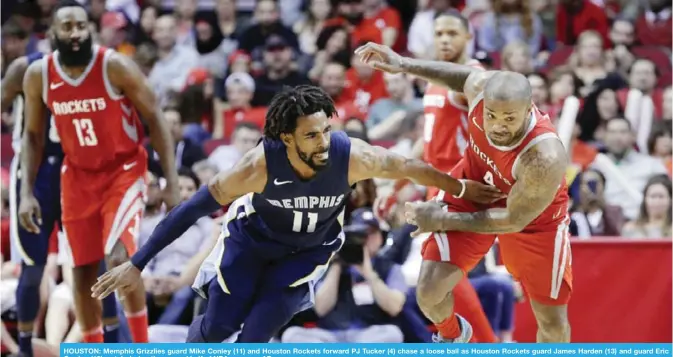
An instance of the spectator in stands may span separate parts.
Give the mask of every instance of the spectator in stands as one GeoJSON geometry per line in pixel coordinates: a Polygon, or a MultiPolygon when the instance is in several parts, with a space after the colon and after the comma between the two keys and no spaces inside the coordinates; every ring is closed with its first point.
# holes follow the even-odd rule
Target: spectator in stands
{"type": "Polygon", "coordinates": [[[128,24],[126,17],[120,12],[114,12],[107,12],[101,17],[100,22],[99,43],[103,46],[115,49],[117,51],[128,56],[133,56],[136,47],[126,41],[128,37],[128,33],[126,29],[128,24]]]}
{"type": "Polygon", "coordinates": [[[173,12],[176,21],[177,41],[178,45],[190,46],[194,46],[195,37],[194,39],[195,16],[197,12],[198,4],[198,0],[175,0],[174,5],[173,12]]]}
{"type": "Polygon", "coordinates": [[[310,55],[315,55],[318,49],[317,44],[317,40],[324,26],[325,21],[332,15],[332,6],[329,0],[310,0],[307,4],[306,14],[304,18],[294,24],[293,30],[297,35],[299,43],[299,48],[302,53],[310,55]]]}
{"type": "MultiPolygon", "coordinates": [[[[293,31],[283,25],[280,21],[280,15],[277,2],[273,0],[259,0],[256,4],[254,14],[254,24],[244,31],[239,40],[239,48],[252,55],[254,60],[262,58],[262,52],[268,52],[268,42],[273,35],[282,38],[283,46],[288,47],[290,52],[299,48],[297,37],[293,31]]],[[[276,42],[281,43],[278,39],[276,42]]]]}
{"type": "MultiPolygon", "coordinates": [[[[2,27],[2,46],[3,64],[7,66],[14,60],[19,57],[26,55],[26,52],[29,39],[29,33],[22,29],[16,20],[8,20],[2,27]]],[[[4,74],[4,67],[3,72],[4,74]]]]}
{"type": "MultiPolygon", "coordinates": [[[[176,167],[178,169],[182,167],[189,168],[196,162],[206,158],[206,157],[200,145],[194,143],[189,139],[183,136],[184,125],[183,124],[181,114],[176,108],[170,107],[163,110],[163,117],[169,124],[175,145],[176,167]]],[[[149,171],[160,177],[163,177],[163,172],[160,164],[159,157],[149,142],[146,147],[148,155],[148,167],[149,171]]]]}
{"type": "Polygon", "coordinates": [[[351,117],[344,121],[342,130],[343,130],[349,134],[349,137],[353,137],[369,142],[368,128],[363,121],[356,117],[351,117]]]}
{"type": "Polygon", "coordinates": [[[350,66],[351,50],[347,29],[344,26],[336,25],[325,27],[318,36],[316,41],[317,52],[313,58],[313,62],[307,76],[315,82],[318,82],[324,68],[328,63],[338,63],[345,67],[350,66]]]}
{"type": "Polygon", "coordinates": [[[332,262],[328,270],[316,291],[314,310],[319,318],[316,328],[289,327],[283,334],[282,342],[292,343],[307,342],[377,342],[396,343],[403,342],[403,336],[399,327],[393,324],[393,320],[402,311],[406,298],[407,286],[399,265],[378,255],[383,243],[383,237],[378,222],[370,209],[361,209],[354,212],[351,221],[353,233],[348,233],[346,246],[340,251],[342,258],[332,262]],[[362,250],[360,262],[350,255],[358,256],[358,250],[362,250]]]}
{"type": "Polygon", "coordinates": [[[332,117],[331,121],[333,125],[341,126],[346,119],[355,118],[364,119],[364,115],[353,101],[352,92],[345,91],[346,83],[346,69],[341,63],[332,62],[326,64],[323,68],[318,82],[319,86],[329,94],[335,103],[335,108],[337,112],[338,116],[332,117]]]}
{"type": "Polygon", "coordinates": [[[541,20],[538,15],[532,12],[529,0],[492,0],[492,11],[486,14],[481,23],[481,27],[477,31],[477,42],[480,49],[489,52],[500,51],[509,43],[517,41],[521,41],[527,44],[531,55],[536,56],[539,51],[542,44],[543,29],[541,20]]]}
{"type": "Polygon", "coordinates": [[[159,98],[161,104],[164,105],[168,102],[170,92],[180,92],[184,87],[187,76],[193,68],[197,67],[199,58],[198,54],[193,48],[185,46],[178,45],[177,40],[177,26],[175,18],[169,15],[164,15],[157,19],[152,35],[153,39],[157,46],[158,52],[158,60],[154,65],[149,76],[149,80],[159,98]]]}
{"type": "MultiPolygon", "coordinates": [[[[268,106],[273,96],[281,90],[283,86],[296,86],[311,83],[305,75],[295,70],[293,64],[293,47],[289,44],[285,38],[279,35],[274,34],[267,37],[263,52],[263,58],[265,73],[255,78],[255,90],[252,102],[253,106],[268,106]]],[[[268,2],[270,0],[264,0],[257,4],[268,2]]]]}
{"type": "Polygon", "coordinates": [[[635,41],[635,31],[634,24],[627,19],[621,18],[613,22],[609,35],[612,46],[610,53],[615,62],[616,68],[621,75],[626,76],[636,57],[631,51],[635,41]]]}
{"type": "Polygon", "coordinates": [[[579,93],[583,96],[588,95],[596,82],[606,77],[610,71],[614,69],[614,62],[603,49],[603,40],[598,32],[592,30],[588,30],[581,33],[578,39],[574,51],[569,60],[569,64],[573,71],[576,77],[580,79],[582,85],[579,89],[579,93]]]}
{"type": "Polygon", "coordinates": [[[252,69],[252,59],[249,54],[244,51],[240,50],[236,50],[230,56],[228,60],[228,69],[227,73],[231,74],[232,73],[242,72],[245,73],[250,73],[252,69]]]}
{"type": "Polygon", "coordinates": [[[647,143],[648,153],[655,158],[659,158],[666,167],[669,176],[673,174],[672,164],[671,160],[673,153],[673,148],[671,136],[672,129],[670,120],[665,122],[657,122],[654,126],[647,143]]]}
{"type": "Polygon", "coordinates": [[[183,123],[183,137],[188,139],[194,143],[200,145],[205,141],[210,139],[213,126],[214,106],[214,81],[208,72],[204,69],[197,68],[188,76],[186,88],[178,95],[177,104],[183,123]]]}
{"type": "Polygon", "coordinates": [[[346,90],[349,91],[354,98],[355,105],[359,107],[362,112],[367,112],[370,105],[379,99],[389,96],[385,88],[383,72],[377,71],[361,62],[358,56],[353,53],[351,59],[351,67],[347,72],[346,76],[347,80],[347,85],[346,90]]]}
{"type": "Polygon", "coordinates": [[[156,46],[150,42],[146,42],[141,44],[137,47],[133,57],[134,60],[138,65],[142,72],[145,76],[149,76],[154,65],[158,59],[158,54],[156,46]]]}
{"type": "MultiPolygon", "coordinates": [[[[160,324],[172,325],[191,321],[191,311],[185,310],[194,297],[194,293],[190,287],[180,287],[179,277],[187,262],[201,250],[209,246],[214,224],[211,217],[202,217],[179,238],[166,249],[156,256],[143,271],[143,282],[148,294],[148,312],[150,321],[160,324]],[[184,315],[188,318],[185,320],[180,318],[184,315]]],[[[192,171],[183,167],[179,171],[179,184],[182,201],[189,200],[200,186],[200,183],[192,171]]],[[[141,246],[146,243],[148,237],[141,231],[138,240],[138,245],[141,246]]]]}
{"type": "Polygon", "coordinates": [[[402,25],[400,15],[395,8],[388,6],[384,0],[358,0],[355,2],[361,2],[363,19],[354,29],[352,35],[354,43],[367,40],[386,45],[398,50],[403,49],[404,43],[398,43],[398,40],[402,34],[402,25]]]}
{"type": "Polygon", "coordinates": [[[582,83],[573,72],[570,68],[557,68],[551,72],[549,79],[549,110],[548,112],[552,119],[556,119],[561,110],[565,99],[571,96],[579,97],[578,91],[582,84],[582,83]]]}
{"type": "Polygon", "coordinates": [[[248,25],[247,22],[237,16],[236,9],[236,0],[216,0],[215,5],[216,25],[220,32],[223,38],[221,45],[221,50],[226,53],[230,54],[234,52],[238,46],[240,38],[248,25]]]}
{"type": "Polygon", "coordinates": [[[199,55],[198,67],[206,69],[213,75],[222,78],[226,69],[225,63],[228,57],[236,48],[230,47],[222,47],[224,37],[216,23],[209,17],[204,19],[205,15],[196,18],[196,23],[194,29],[195,43],[195,47],[199,55]]]}
{"type": "Polygon", "coordinates": [[[599,86],[585,98],[583,107],[579,113],[577,121],[581,129],[579,139],[589,143],[594,142],[603,143],[605,132],[605,125],[610,119],[623,116],[623,111],[620,105],[615,91],[611,88],[607,86],[599,86]]]}
{"type": "Polygon", "coordinates": [[[543,74],[535,73],[531,73],[527,77],[531,86],[533,103],[543,112],[548,113],[550,96],[548,84],[547,79],[543,74]]]}
{"type": "Polygon", "coordinates": [[[672,210],[672,192],[671,179],[666,175],[656,175],[649,180],[643,192],[644,199],[641,205],[637,219],[626,224],[623,229],[623,236],[631,238],[666,238],[670,239],[672,236],[671,228],[672,210]]]}
{"type": "Polygon", "coordinates": [[[415,14],[408,31],[407,36],[407,50],[413,54],[415,58],[430,59],[435,59],[434,46],[434,21],[437,15],[448,11],[451,7],[451,0],[429,0],[430,5],[429,9],[423,11],[419,11],[415,14]]]}
{"type": "Polygon", "coordinates": [[[133,36],[134,44],[137,46],[148,43],[154,45],[152,38],[152,34],[154,29],[155,23],[159,15],[158,8],[151,6],[147,6],[142,9],[139,22],[136,24],[135,29],[133,36]]]}
{"type": "Polygon", "coordinates": [[[608,41],[608,20],[604,10],[599,6],[588,0],[561,0],[558,5],[556,21],[556,41],[567,46],[572,46],[579,43],[579,37],[581,33],[587,30],[594,30],[604,41],[608,41]]]}
{"type": "Polygon", "coordinates": [[[244,121],[237,124],[233,132],[230,145],[219,146],[212,152],[208,158],[208,162],[217,167],[217,171],[225,171],[230,169],[247,152],[257,145],[262,135],[261,128],[253,123],[244,121]]]}
{"type": "Polygon", "coordinates": [[[606,177],[605,197],[607,204],[618,206],[622,208],[626,218],[630,220],[636,219],[642,200],[629,191],[643,192],[649,179],[654,175],[666,173],[666,169],[660,160],[637,152],[633,148],[635,140],[630,122],[626,119],[618,117],[610,120],[606,123],[605,144],[608,157],[615,163],[618,170],[618,174],[622,176],[623,181],[608,172],[602,172],[606,177]],[[627,188],[622,186],[619,182],[625,182],[630,186],[627,188]]]}
{"type": "Polygon", "coordinates": [[[657,70],[655,64],[648,59],[640,58],[635,61],[632,65],[629,72],[628,83],[630,88],[639,90],[646,95],[651,95],[656,87],[657,81],[657,70]]]}
{"type": "Polygon", "coordinates": [[[389,137],[389,132],[393,131],[406,116],[407,112],[421,110],[423,106],[422,99],[414,97],[412,85],[407,75],[402,73],[396,74],[385,73],[384,76],[386,90],[389,96],[385,98],[382,98],[373,103],[369,109],[366,125],[371,129],[386,122],[390,128],[384,133],[378,134],[373,140],[389,137]]]}
{"type": "Polygon", "coordinates": [[[254,79],[247,73],[243,72],[236,72],[229,75],[225,82],[225,87],[228,104],[228,108],[220,112],[216,113],[213,131],[213,138],[218,139],[230,139],[233,132],[237,124],[245,121],[256,125],[262,129],[265,123],[266,107],[260,107],[253,108],[251,104],[256,87],[254,79]]]}
{"type": "Polygon", "coordinates": [[[605,177],[601,172],[594,169],[588,169],[581,174],[580,183],[579,197],[574,203],[571,215],[571,221],[569,229],[571,235],[584,239],[589,239],[593,236],[620,236],[622,227],[625,221],[623,216],[621,207],[606,204],[605,199],[605,177]]]}
{"type": "Polygon", "coordinates": [[[529,46],[525,43],[520,41],[515,41],[507,44],[502,51],[501,56],[501,69],[503,70],[517,72],[526,75],[533,73],[534,69],[534,60],[529,46]]]}
{"type": "Polygon", "coordinates": [[[636,22],[636,36],[640,44],[648,46],[657,46],[666,47],[670,50],[672,43],[672,28],[673,24],[671,16],[672,6],[671,1],[667,0],[647,0],[645,10],[641,13],[636,22]]]}

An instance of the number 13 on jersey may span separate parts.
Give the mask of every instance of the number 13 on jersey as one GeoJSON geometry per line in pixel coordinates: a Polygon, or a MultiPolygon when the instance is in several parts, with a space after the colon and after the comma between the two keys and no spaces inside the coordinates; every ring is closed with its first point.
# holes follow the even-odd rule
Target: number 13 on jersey
{"type": "Polygon", "coordinates": [[[78,139],[80,146],[94,146],[98,145],[98,140],[96,134],[94,130],[93,123],[91,119],[73,119],[73,124],[75,128],[78,139]]]}

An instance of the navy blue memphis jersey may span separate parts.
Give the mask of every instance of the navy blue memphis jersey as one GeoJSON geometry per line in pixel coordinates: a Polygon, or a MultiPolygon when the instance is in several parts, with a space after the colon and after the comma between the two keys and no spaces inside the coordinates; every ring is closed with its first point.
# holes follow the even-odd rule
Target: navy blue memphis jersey
{"type": "Polygon", "coordinates": [[[347,135],[339,131],[331,132],[328,166],[322,169],[311,180],[301,180],[293,170],[289,161],[284,143],[280,141],[264,138],[263,142],[267,167],[267,182],[263,192],[259,194],[253,194],[252,205],[257,217],[265,227],[256,227],[266,237],[286,245],[302,248],[310,248],[336,239],[342,231],[345,207],[351,188],[348,181],[348,173],[351,144],[347,135]]]}
{"type": "MultiPolygon", "coordinates": [[[[45,108],[46,112],[47,122],[45,133],[45,143],[43,155],[43,159],[54,157],[62,158],[64,156],[56,127],[53,122],[53,117],[48,109],[45,108]]],[[[13,109],[13,112],[15,116],[15,124],[12,136],[13,149],[16,154],[20,151],[21,139],[23,134],[24,126],[24,112],[25,100],[22,93],[15,101],[13,109]]],[[[27,56],[29,65],[45,56],[40,51],[27,56]]],[[[51,84],[43,82],[43,86],[47,86],[51,84]]]]}

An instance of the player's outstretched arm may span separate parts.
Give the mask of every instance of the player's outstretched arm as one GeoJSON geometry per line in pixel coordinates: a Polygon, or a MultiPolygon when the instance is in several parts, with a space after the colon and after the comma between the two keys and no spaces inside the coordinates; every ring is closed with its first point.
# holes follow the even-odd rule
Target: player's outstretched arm
{"type": "Polygon", "coordinates": [[[454,196],[481,203],[489,203],[505,197],[497,188],[474,181],[456,179],[435,169],[423,161],[404,157],[379,146],[372,146],[359,139],[351,138],[351,153],[349,167],[349,180],[351,184],[371,178],[408,179],[425,186],[437,187],[454,196]]]}
{"type": "Polygon", "coordinates": [[[425,204],[408,203],[406,213],[408,222],[419,227],[415,234],[424,232],[443,231],[459,231],[481,233],[509,233],[518,232],[522,230],[545,210],[553,200],[565,175],[567,164],[567,157],[563,146],[560,140],[548,139],[537,144],[521,155],[520,160],[515,170],[517,180],[509,194],[506,209],[493,209],[472,213],[461,213],[447,212],[436,206],[425,204]]]}
{"type": "Polygon", "coordinates": [[[370,42],[354,51],[363,63],[367,64],[376,69],[387,72],[394,73],[404,72],[424,79],[428,81],[448,88],[455,91],[464,93],[469,103],[482,91],[486,80],[493,75],[494,71],[484,71],[477,67],[469,66],[448,62],[424,60],[401,56],[387,46],[370,42]]]}
{"type": "Polygon", "coordinates": [[[179,202],[177,173],[175,163],[175,143],[166,122],[162,117],[155,94],[144,75],[131,59],[114,51],[109,60],[107,69],[111,84],[129,98],[142,117],[147,123],[149,128],[151,144],[158,154],[166,183],[165,195],[164,200],[170,210],[179,202]]]}
{"type": "Polygon", "coordinates": [[[140,273],[153,257],[179,237],[200,218],[211,214],[249,192],[262,192],[267,180],[265,159],[262,145],[258,146],[246,154],[231,170],[220,173],[212,179],[208,185],[201,188],[188,200],[175,207],[156,227],[146,243],[131,258],[130,262],[125,263],[109,271],[101,277],[92,289],[92,296],[101,299],[118,289],[123,292],[131,291],[135,289],[141,281],[140,273]]]}
{"type": "Polygon", "coordinates": [[[0,92],[1,102],[1,111],[6,112],[12,104],[14,100],[22,91],[22,87],[24,75],[28,67],[28,57],[22,56],[11,62],[2,81],[0,92]]]}
{"type": "Polygon", "coordinates": [[[21,145],[20,159],[22,180],[21,191],[20,222],[28,231],[36,233],[40,230],[33,220],[41,221],[39,206],[33,194],[33,189],[38,169],[41,162],[44,147],[46,124],[45,105],[42,98],[43,83],[42,78],[42,59],[32,63],[28,68],[23,78],[23,90],[25,98],[24,118],[25,122],[21,145]]]}

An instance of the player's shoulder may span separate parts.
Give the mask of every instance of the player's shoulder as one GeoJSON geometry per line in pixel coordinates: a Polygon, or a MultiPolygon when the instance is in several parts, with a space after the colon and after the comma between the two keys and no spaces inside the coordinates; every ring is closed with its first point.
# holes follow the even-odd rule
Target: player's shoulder
{"type": "Polygon", "coordinates": [[[25,66],[23,70],[23,76],[25,82],[38,84],[42,82],[44,67],[44,62],[48,61],[48,57],[43,57],[30,62],[26,57],[26,62],[25,66]]]}
{"type": "Polygon", "coordinates": [[[242,170],[246,171],[251,172],[261,171],[266,172],[267,167],[265,150],[262,141],[256,146],[244,154],[240,160],[237,166],[242,170]]]}

